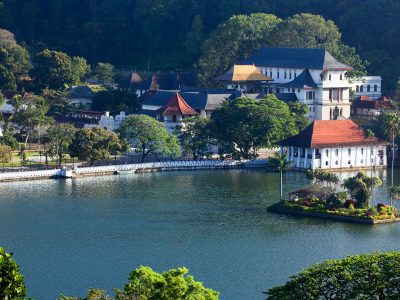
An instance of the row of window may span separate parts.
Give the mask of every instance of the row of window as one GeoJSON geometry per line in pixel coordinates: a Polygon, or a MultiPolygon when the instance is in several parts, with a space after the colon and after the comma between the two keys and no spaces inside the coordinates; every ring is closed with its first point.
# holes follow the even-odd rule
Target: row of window
{"type": "MultiPolygon", "coordinates": [[[[356,88],[356,92],[364,92],[364,87],[363,85],[359,86],[357,84],[356,88]]],[[[375,84],[373,88],[374,92],[378,92],[378,86],[376,85],[375,84]]],[[[371,92],[371,87],[372,86],[368,85],[366,87],[367,92],[371,92]]]]}
{"type": "MultiPolygon", "coordinates": [[[[360,161],[361,164],[364,164],[364,160],[362,158],[360,161]]],[[[351,160],[348,160],[348,165],[351,165],[352,164],[351,160]]],[[[339,161],[336,160],[335,163],[335,165],[339,165],[339,161]]],[[[327,166],[329,165],[329,161],[326,161],[325,164],[327,166]]],[[[372,160],[371,158],[371,164],[375,163],[374,162],[373,158],[372,160]]]]}
{"type": "MultiPolygon", "coordinates": [[[[331,81],[332,79],[332,74],[329,74],[328,76],[328,80],[331,81]]],[[[343,74],[339,74],[341,75],[339,77],[341,82],[343,79],[343,74]]],[[[326,76],[325,78],[322,74],[321,76],[321,80],[324,80],[322,81],[326,80],[326,76]]]]}
{"type": "MultiPolygon", "coordinates": [[[[284,70],[283,77],[285,79],[292,79],[292,72],[290,70],[289,74],[286,70],[284,70]]],[[[281,74],[279,69],[277,69],[276,76],[276,78],[280,79],[280,74],[281,74]]],[[[272,67],[269,72],[269,77],[273,78],[273,74],[272,67]]],[[[295,78],[297,77],[297,73],[295,72],[293,73],[294,77],[293,78],[295,78]]],[[[268,72],[266,69],[264,74],[268,76],[268,72]]]]}
{"type": "MultiPolygon", "coordinates": [[[[338,157],[339,155],[339,149],[335,149],[335,156],[338,157]]],[[[350,156],[352,152],[352,149],[350,148],[348,148],[348,155],[350,156]]],[[[325,152],[326,156],[329,157],[329,149],[326,149],[325,152]]],[[[360,149],[361,155],[364,155],[364,148],[362,148],[360,149]]],[[[371,155],[375,154],[374,153],[373,149],[371,149],[371,155]]]]}

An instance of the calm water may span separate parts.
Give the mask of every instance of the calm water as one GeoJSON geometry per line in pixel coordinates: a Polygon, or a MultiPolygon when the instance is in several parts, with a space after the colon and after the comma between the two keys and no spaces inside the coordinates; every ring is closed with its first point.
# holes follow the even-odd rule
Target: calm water
{"type": "MultiPolygon", "coordinates": [[[[264,299],[262,292],[275,285],[284,283],[289,276],[310,265],[328,258],[339,258],[347,255],[382,250],[400,250],[400,223],[374,227],[276,215],[267,213],[266,207],[276,201],[278,196],[278,174],[252,170],[234,170],[228,171],[167,172],[166,173],[84,178],[77,180],[51,180],[0,184],[0,244],[8,250],[14,252],[14,257],[22,267],[30,296],[38,300],[56,299],[59,294],[83,296],[89,287],[101,287],[111,292],[112,287],[121,287],[126,283],[129,272],[140,265],[149,265],[159,272],[177,266],[187,266],[196,279],[204,282],[206,286],[220,291],[222,299],[264,299]]],[[[306,182],[302,173],[289,173],[285,175],[286,189],[292,189],[306,182]]],[[[384,188],[376,193],[376,198],[384,198],[384,188]]]]}

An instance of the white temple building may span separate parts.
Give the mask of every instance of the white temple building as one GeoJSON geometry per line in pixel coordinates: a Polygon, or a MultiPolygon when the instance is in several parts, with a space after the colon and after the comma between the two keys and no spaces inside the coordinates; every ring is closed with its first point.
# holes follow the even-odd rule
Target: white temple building
{"type": "Polygon", "coordinates": [[[307,105],[309,110],[308,115],[309,121],[318,120],[325,120],[348,119],[350,116],[350,84],[345,72],[353,69],[352,68],[336,60],[329,52],[324,49],[286,48],[271,48],[267,47],[259,50],[249,58],[238,63],[244,65],[254,65],[264,74],[273,80],[266,88],[267,92],[276,94],[279,99],[282,94],[282,100],[290,98],[291,101],[296,100],[307,105]]]}
{"type": "Polygon", "coordinates": [[[281,150],[287,153],[289,162],[291,160],[293,169],[313,169],[326,169],[330,170],[339,169],[359,169],[382,168],[387,166],[387,158],[386,151],[389,143],[374,137],[367,138],[363,130],[351,120],[319,121],[314,122],[298,134],[281,142],[281,150]]]}

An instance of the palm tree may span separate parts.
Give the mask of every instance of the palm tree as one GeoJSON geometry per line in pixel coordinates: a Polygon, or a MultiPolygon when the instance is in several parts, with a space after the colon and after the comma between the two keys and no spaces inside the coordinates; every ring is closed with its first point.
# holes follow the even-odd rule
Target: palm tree
{"type": "Polygon", "coordinates": [[[291,163],[291,162],[287,160],[287,155],[288,154],[276,152],[278,153],[275,153],[274,157],[269,158],[269,164],[276,169],[280,171],[280,201],[284,200],[283,199],[283,171],[289,168],[291,163]]]}
{"type": "MultiPolygon", "coordinates": [[[[372,147],[375,135],[373,131],[371,129],[367,129],[365,132],[365,136],[370,142],[370,151],[372,150],[372,147]]],[[[374,198],[374,185],[372,181],[371,186],[371,203],[372,205],[373,204],[374,198]]],[[[371,179],[373,176],[373,166],[371,162],[371,179]]],[[[370,162],[372,159],[371,151],[370,154],[370,162]]]]}
{"type": "MultiPolygon", "coordinates": [[[[400,115],[398,111],[388,111],[390,112],[386,112],[382,115],[383,121],[381,125],[383,126],[383,131],[386,136],[391,139],[392,145],[392,154],[391,175],[391,187],[395,186],[394,185],[394,171],[395,143],[395,139],[400,133],[400,115]]],[[[391,207],[393,204],[393,197],[391,197],[390,202],[391,207]]]]}

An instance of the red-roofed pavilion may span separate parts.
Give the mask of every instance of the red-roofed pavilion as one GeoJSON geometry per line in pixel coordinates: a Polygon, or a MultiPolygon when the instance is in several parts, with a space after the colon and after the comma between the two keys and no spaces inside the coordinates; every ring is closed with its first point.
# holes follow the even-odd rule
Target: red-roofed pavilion
{"type": "Polygon", "coordinates": [[[294,136],[281,141],[281,146],[287,149],[288,155],[288,159],[293,162],[293,167],[300,169],[342,169],[357,168],[355,169],[382,167],[386,167],[386,148],[389,143],[374,137],[366,137],[365,133],[362,128],[350,120],[318,120],[311,124],[301,132],[294,136]]]}
{"type": "Polygon", "coordinates": [[[159,119],[163,119],[165,121],[175,122],[179,122],[185,118],[194,116],[199,115],[199,112],[194,109],[189,105],[187,103],[177,92],[171,98],[164,106],[157,110],[157,112],[159,119]]]}

